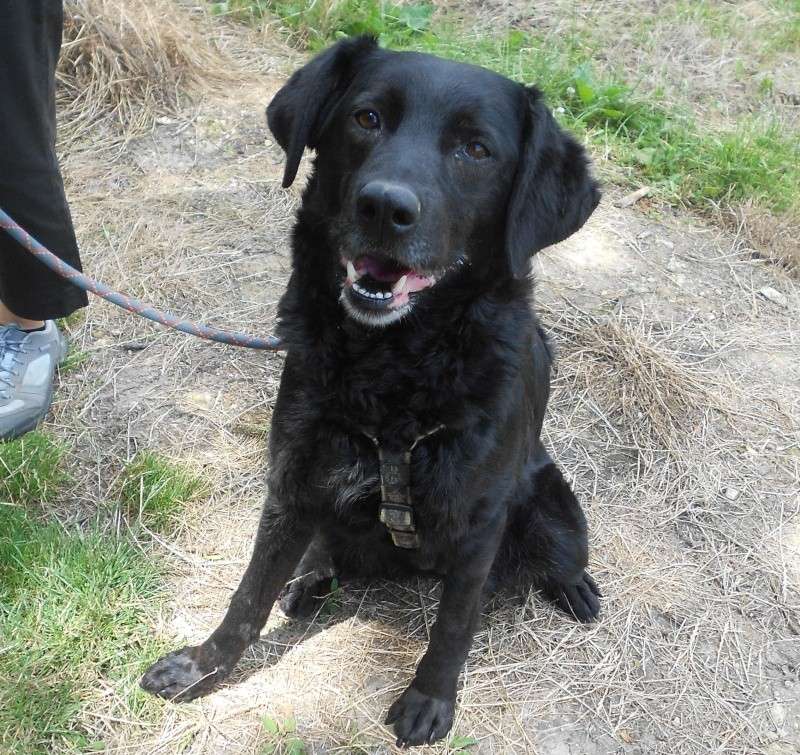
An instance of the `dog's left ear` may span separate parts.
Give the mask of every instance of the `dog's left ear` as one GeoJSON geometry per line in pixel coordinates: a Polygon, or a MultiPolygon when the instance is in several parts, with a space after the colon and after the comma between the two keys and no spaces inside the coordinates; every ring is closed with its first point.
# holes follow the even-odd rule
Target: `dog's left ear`
{"type": "Polygon", "coordinates": [[[528,274],[530,257],[541,249],[566,239],[582,226],[599,203],[600,193],[597,182],[591,176],[587,157],[583,148],[573,137],[561,129],[544,103],[541,93],[534,87],[524,87],[525,107],[521,152],[507,210],[505,248],[510,270],[514,278],[523,278],[528,274]]]}
{"type": "Polygon", "coordinates": [[[340,41],[315,57],[306,65],[294,73],[273,99],[267,109],[268,126],[286,154],[286,164],[282,184],[285,189],[294,181],[305,146],[313,148],[319,128],[349,84],[356,72],[358,63],[377,47],[376,38],[366,35],[340,41]]]}

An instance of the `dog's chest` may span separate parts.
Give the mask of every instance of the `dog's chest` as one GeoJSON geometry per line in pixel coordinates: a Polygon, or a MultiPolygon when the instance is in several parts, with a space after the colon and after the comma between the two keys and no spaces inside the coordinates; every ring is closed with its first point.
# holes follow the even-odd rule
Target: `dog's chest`
{"type": "Polygon", "coordinates": [[[328,494],[333,498],[329,514],[333,514],[336,530],[344,537],[372,554],[382,552],[384,556],[420,570],[438,573],[446,571],[447,547],[442,547],[449,539],[442,534],[453,532],[447,523],[451,516],[450,506],[454,498],[448,495],[432,498],[430,480],[430,461],[428,457],[405,464],[405,452],[384,454],[382,462],[376,450],[364,447],[351,462],[331,469],[327,477],[328,494]]]}
{"type": "MultiPolygon", "coordinates": [[[[471,388],[463,377],[470,372],[461,355],[455,354],[436,338],[429,334],[426,340],[375,335],[363,342],[350,338],[342,343],[340,355],[329,379],[335,395],[329,407],[339,414],[343,422],[364,430],[373,437],[379,437],[386,447],[404,448],[420,435],[444,420],[445,415],[451,415],[471,388]]],[[[452,334],[451,342],[457,339],[452,334]]]]}
{"type": "Polygon", "coordinates": [[[428,473],[430,449],[421,449],[417,452],[417,447],[428,434],[409,443],[402,442],[387,442],[372,434],[370,430],[356,430],[335,433],[340,436],[331,442],[330,447],[341,450],[329,457],[327,466],[321,470],[325,481],[325,487],[334,494],[337,507],[344,511],[355,503],[370,499],[398,501],[413,497],[424,498],[427,492],[428,473]]]}
{"type": "Polygon", "coordinates": [[[377,460],[356,454],[352,457],[331,465],[322,472],[322,484],[332,497],[335,510],[338,515],[346,517],[353,515],[357,511],[369,513],[370,507],[375,509],[373,513],[377,517],[377,506],[380,489],[380,476],[377,460]]]}
{"type": "Polygon", "coordinates": [[[450,503],[456,497],[449,487],[453,476],[439,477],[441,465],[437,460],[446,427],[437,425],[410,441],[390,441],[359,431],[343,434],[333,440],[330,447],[341,449],[325,468],[320,470],[330,507],[341,524],[357,529],[368,530],[379,524],[397,547],[414,549],[432,533],[440,530],[451,516],[450,503]]]}
{"type": "MultiPolygon", "coordinates": [[[[492,391],[481,363],[492,360],[486,349],[470,348],[471,341],[458,329],[427,332],[420,336],[386,333],[357,336],[333,329],[328,335],[337,348],[328,351],[323,359],[308,362],[302,379],[314,385],[304,393],[311,399],[312,425],[304,437],[315,439],[305,458],[315,458],[315,488],[324,490],[324,511],[338,520],[338,525],[362,532],[380,522],[382,503],[399,501],[413,509],[414,524],[422,540],[450,538],[466,525],[465,483],[473,466],[469,443],[462,442],[474,407],[483,405],[492,391]],[[383,487],[380,460],[382,452],[395,460],[383,469],[383,487]]],[[[378,528],[387,536],[385,524],[378,528]]]]}

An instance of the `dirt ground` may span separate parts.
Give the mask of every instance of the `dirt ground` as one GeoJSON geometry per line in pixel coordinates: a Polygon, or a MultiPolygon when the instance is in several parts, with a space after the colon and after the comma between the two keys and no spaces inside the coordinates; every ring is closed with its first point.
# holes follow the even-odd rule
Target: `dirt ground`
{"type": "MultiPolygon", "coordinates": [[[[537,258],[537,307],[560,352],[545,440],[573,482],[591,523],[591,569],[605,594],[600,622],[578,626],[535,596],[505,596],[487,610],[463,676],[454,733],[479,739],[478,753],[764,753],[786,755],[800,751],[800,573],[800,286],[781,269],[751,255],[744,238],[652,204],[618,207],[619,192],[608,186],[600,208],[581,233],[537,258]]],[[[282,154],[266,129],[262,110],[299,58],[275,39],[253,38],[231,26],[220,32],[220,46],[233,65],[257,71],[202,95],[131,142],[97,150],[93,133],[75,136],[63,155],[67,186],[87,269],[110,285],[190,317],[255,333],[269,333],[290,266],[288,235],[302,182],[281,190],[282,154]]],[[[284,357],[209,344],[158,328],[95,300],[83,321],[72,327],[72,344],[89,355],[80,367],[61,377],[52,430],[70,443],[76,483],[57,509],[63,519],[84,521],[109,495],[122,462],[140,448],[155,449],[202,471],[214,492],[189,510],[180,533],[158,549],[170,576],[171,596],[153,630],[174,646],[203,640],[219,621],[248,557],[263,492],[265,435],[284,357]]],[[[201,701],[185,705],[162,703],[140,718],[112,688],[100,690],[81,715],[114,753],[258,753],[270,739],[260,719],[293,717],[310,753],[394,753],[382,715],[411,677],[437,611],[437,585],[422,580],[405,584],[348,584],[331,614],[309,622],[290,622],[275,612],[259,643],[250,650],[228,685],[201,701]]]]}

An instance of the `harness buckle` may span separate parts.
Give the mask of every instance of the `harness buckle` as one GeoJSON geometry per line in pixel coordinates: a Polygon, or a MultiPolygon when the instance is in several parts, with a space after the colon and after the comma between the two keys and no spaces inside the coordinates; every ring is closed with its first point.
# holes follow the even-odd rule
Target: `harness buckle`
{"type": "Polygon", "coordinates": [[[386,527],[395,546],[406,549],[418,549],[421,542],[417,533],[410,488],[411,482],[411,464],[412,452],[420,441],[444,428],[444,424],[439,426],[419,436],[408,449],[402,452],[392,452],[384,449],[377,438],[364,433],[374,444],[378,451],[381,486],[381,504],[379,519],[386,527]]]}

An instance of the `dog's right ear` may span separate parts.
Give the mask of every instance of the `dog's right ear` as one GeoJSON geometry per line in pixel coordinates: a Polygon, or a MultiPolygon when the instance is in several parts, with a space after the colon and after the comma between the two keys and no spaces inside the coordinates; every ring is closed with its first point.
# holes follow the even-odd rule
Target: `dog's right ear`
{"type": "Polygon", "coordinates": [[[268,126],[286,154],[286,163],[282,186],[287,189],[294,181],[305,146],[314,148],[319,127],[346,89],[356,72],[360,62],[378,47],[374,37],[365,35],[340,41],[315,57],[307,65],[296,71],[274,97],[267,109],[268,126]]]}

